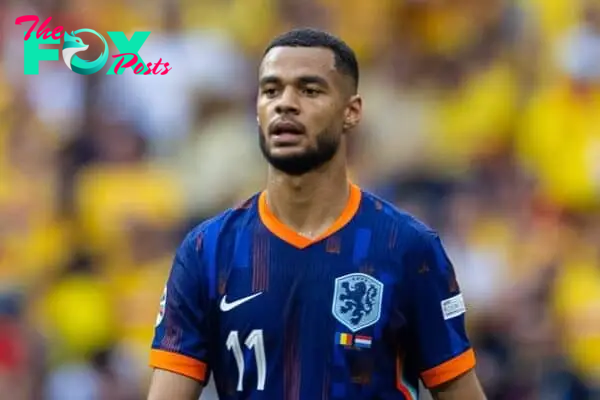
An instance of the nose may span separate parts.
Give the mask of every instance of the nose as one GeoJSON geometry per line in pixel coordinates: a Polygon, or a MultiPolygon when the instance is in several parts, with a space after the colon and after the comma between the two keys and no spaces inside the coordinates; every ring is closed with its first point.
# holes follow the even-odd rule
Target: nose
{"type": "Polygon", "coordinates": [[[300,110],[298,99],[294,89],[287,87],[283,92],[280,97],[278,102],[276,105],[275,110],[277,114],[291,114],[298,115],[300,110]]]}

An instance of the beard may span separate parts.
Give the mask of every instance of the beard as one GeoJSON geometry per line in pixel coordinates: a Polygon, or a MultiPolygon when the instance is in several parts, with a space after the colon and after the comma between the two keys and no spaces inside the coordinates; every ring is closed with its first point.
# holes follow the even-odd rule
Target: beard
{"type": "Polygon", "coordinates": [[[280,156],[274,156],[268,146],[265,134],[259,126],[259,146],[264,157],[272,167],[288,175],[297,176],[303,175],[320,167],[330,161],[336,154],[340,146],[341,138],[331,130],[327,129],[318,134],[316,141],[316,145],[305,149],[302,153],[292,155],[280,156]]]}

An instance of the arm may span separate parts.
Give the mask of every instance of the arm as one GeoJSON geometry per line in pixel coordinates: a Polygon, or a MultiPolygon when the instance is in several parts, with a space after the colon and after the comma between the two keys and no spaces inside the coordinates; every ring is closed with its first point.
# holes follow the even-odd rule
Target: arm
{"type": "Polygon", "coordinates": [[[169,399],[186,400],[197,400],[204,385],[208,380],[209,375],[208,362],[208,343],[209,331],[207,317],[209,303],[204,283],[202,267],[199,254],[201,250],[196,245],[197,241],[194,234],[189,234],[179,248],[176,254],[171,271],[160,302],[160,310],[156,321],[155,334],[150,355],[150,365],[154,370],[147,400],[165,400],[169,399]]]}
{"type": "Polygon", "coordinates": [[[485,396],[480,386],[474,370],[475,364],[475,355],[466,333],[465,324],[465,305],[452,264],[448,257],[438,236],[433,232],[424,233],[415,258],[411,260],[408,280],[412,291],[409,313],[415,343],[416,355],[421,373],[421,378],[436,400],[456,400],[460,399],[485,400],[485,396]]]}
{"type": "Polygon", "coordinates": [[[200,396],[202,389],[200,382],[182,375],[168,371],[159,369],[155,369],[153,373],[148,398],[148,400],[168,400],[172,399],[191,400],[197,400],[200,396]]]}
{"type": "Polygon", "coordinates": [[[486,400],[485,394],[473,369],[465,373],[465,374],[446,383],[433,388],[431,390],[434,400],[460,400],[465,399],[482,400],[486,400]]]}

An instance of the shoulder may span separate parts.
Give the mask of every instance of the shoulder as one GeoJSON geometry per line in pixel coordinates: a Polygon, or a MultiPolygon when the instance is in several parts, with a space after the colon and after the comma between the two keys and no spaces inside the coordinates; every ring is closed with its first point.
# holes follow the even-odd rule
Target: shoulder
{"type": "Polygon", "coordinates": [[[223,253],[219,251],[219,245],[229,238],[234,238],[239,232],[244,231],[255,221],[257,195],[254,195],[238,206],[226,210],[200,223],[188,231],[176,250],[172,278],[176,280],[189,279],[198,282],[207,283],[210,294],[215,289],[215,272],[218,256],[223,253]]]}
{"type": "Polygon", "coordinates": [[[390,239],[390,246],[397,249],[404,249],[412,253],[417,252],[421,252],[425,250],[434,243],[439,240],[438,232],[419,219],[415,216],[374,194],[363,190],[363,199],[362,210],[366,218],[372,220],[375,225],[383,227],[391,232],[390,239]]]}
{"type": "Polygon", "coordinates": [[[408,278],[412,285],[431,284],[423,283],[438,280],[455,292],[458,285],[453,265],[445,250],[442,240],[438,232],[413,215],[372,194],[366,193],[364,197],[367,213],[377,210],[379,214],[373,218],[382,220],[374,222],[374,224],[387,226],[390,232],[388,241],[383,245],[388,248],[387,253],[393,265],[408,278]]]}
{"type": "Polygon", "coordinates": [[[215,244],[223,238],[248,228],[252,222],[256,220],[258,216],[258,208],[257,204],[259,195],[258,192],[236,206],[223,211],[200,223],[186,233],[182,245],[188,249],[192,248],[198,251],[206,251],[210,248],[212,244],[215,244]]]}

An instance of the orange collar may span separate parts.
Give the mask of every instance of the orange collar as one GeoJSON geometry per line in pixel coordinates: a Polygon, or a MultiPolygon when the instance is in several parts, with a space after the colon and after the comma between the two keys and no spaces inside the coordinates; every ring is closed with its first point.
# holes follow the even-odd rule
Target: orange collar
{"type": "Polygon", "coordinates": [[[356,214],[360,205],[362,194],[360,189],[357,185],[350,183],[350,193],[347,204],[341,214],[333,224],[321,235],[313,239],[311,239],[301,235],[285,224],[278,220],[268,207],[266,197],[266,191],[262,192],[259,197],[259,215],[263,223],[273,234],[289,244],[299,249],[303,249],[332,235],[343,228],[356,214]]]}

